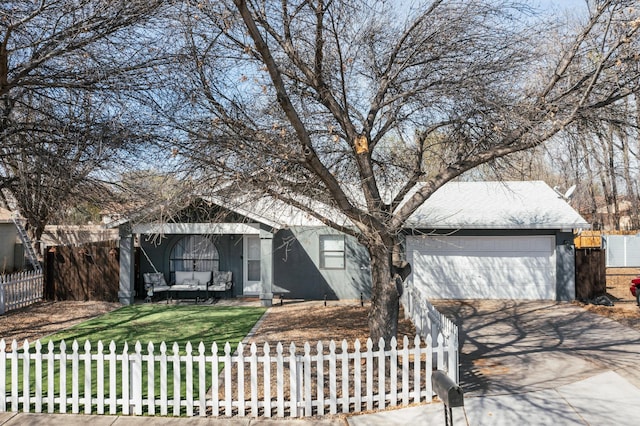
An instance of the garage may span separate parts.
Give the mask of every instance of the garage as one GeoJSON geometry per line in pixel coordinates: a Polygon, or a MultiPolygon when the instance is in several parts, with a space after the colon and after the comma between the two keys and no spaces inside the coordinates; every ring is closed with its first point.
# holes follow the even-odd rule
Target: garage
{"type": "Polygon", "coordinates": [[[407,259],[412,265],[413,272],[409,278],[410,282],[425,293],[429,298],[440,299],[533,299],[556,300],[556,244],[554,235],[516,236],[406,236],[407,259]]]}
{"type": "Polygon", "coordinates": [[[571,206],[564,195],[540,181],[513,182],[450,182],[439,189],[418,208],[406,222],[405,235],[406,260],[411,263],[413,272],[408,278],[407,285],[412,285],[431,299],[493,299],[558,300],[567,301],[575,299],[575,271],[574,230],[587,229],[589,225],[571,206]]]}

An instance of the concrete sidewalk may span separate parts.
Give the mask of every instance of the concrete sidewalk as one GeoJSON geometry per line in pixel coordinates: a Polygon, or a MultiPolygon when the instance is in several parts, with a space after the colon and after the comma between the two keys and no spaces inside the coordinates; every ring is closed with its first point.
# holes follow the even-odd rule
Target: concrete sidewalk
{"type": "MultiPolygon", "coordinates": [[[[638,406],[640,406],[640,390],[615,372],[610,371],[570,384],[551,389],[519,394],[470,397],[465,399],[465,407],[452,409],[454,425],[466,425],[477,426],[490,425],[494,426],[535,425],[545,426],[586,425],[596,426],[605,425],[629,426],[638,424],[638,406]]],[[[442,404],[427,404],[422,406],[358,416],[348,417],[348,424],[354,426],[371,426],[444,425],[444,408],[442,404]]]]}
{"type": "MultiPolygon", "coordinates": [[[[640,390],[617,373],[610,371],[573,383],[555,388],[527,393],[469,397],[465,399],[465,407],[453,409],[454,426],[476,426],[549,425],[563,426],[576,425],[608,425],[629,426],[638,424],[637,408],[640,404],[640,390]]],[[[204,418],[139,417],[129,416],[54,414],[0,413],[0,425],[38,425],[69,426],[90,424],[96,426],[192,425],[265,426],[393,426],[444,425],[444,407],[440,402],[370,414],[354,415],[344,418],[314,419],[300,419],[204,418]]]]}

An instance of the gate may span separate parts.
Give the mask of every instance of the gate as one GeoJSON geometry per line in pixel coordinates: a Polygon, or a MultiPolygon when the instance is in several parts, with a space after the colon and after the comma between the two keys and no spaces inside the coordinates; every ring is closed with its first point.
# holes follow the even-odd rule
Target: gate
{"type": "Polygon", "coordinates": [[[575,249],[575,267],[576,299],[584,301],[606,294],[606,268],[605,261],[606,253],[604,249],[587,248],[585,249],[575,249]]]}

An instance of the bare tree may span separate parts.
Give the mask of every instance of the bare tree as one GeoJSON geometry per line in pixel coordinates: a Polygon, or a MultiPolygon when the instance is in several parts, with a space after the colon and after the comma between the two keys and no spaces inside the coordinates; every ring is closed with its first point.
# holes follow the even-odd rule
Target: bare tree
{"type": "Polygon", "coordinates": [[[152,50],[150,29],[144,30],[141,24],[148,23],[163,3],[159,0],[119,2],[103,0],[84,0],[80,1],[46,0],[34,1],[3,1],[0,7],[0,188],[6,199],[13,199],[31,226],[32,236],[37,240],[52,214],[65,203],[91,193],[87,188],[97,177],[96,172],[105,169],[121,147],[132,148],[140,137],[134,136],[130,117],[125,114],[118,93],[147,88],[144,70],[159,59],[142,46],[152,50]]]}
{"type": "Polygon", "coordinates": [[[387,1],[278,1],[228,0],[185,9],[180,14],[184,37],[175,43],[179,65],[171,75],[179,84],[159,109],[171,119],[183,143],[174,142],[182,155],[190,158],[196,174],[222,176],[303,209],[335,229],[354,235],[369,250],[373,283],[370,317],[371,337],[388,339],[396,334],[401,286],[410,269],[403,258],[401,244],[404,223],[411,214],[442,185],[487,162],[536,147],[579,123],[605,121],[603,111],[638,90],[638,62],[621,47],[637,38],[639,12],[623,1],[598,1],[587,21],[575,32],[568,30],[552,52],[543,47],[548,23],[538,19],[528,7],[505,1],[424,1],[401,9],[387,1]],[[316,208],[319,201],[331,207],[339,216],[316,208]]]}

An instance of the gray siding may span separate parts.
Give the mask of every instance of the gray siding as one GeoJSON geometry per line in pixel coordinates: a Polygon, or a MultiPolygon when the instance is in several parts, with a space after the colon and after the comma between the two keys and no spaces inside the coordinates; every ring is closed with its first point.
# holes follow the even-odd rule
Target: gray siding
{"type": "Polygon", "coordinates": [[[326,295],[328,300],[345,299],[356,299],[362,297],[370,298],[371,282],[369,266],[370,262],[367,250],[357,242],[355,238],[345,235],[345,269],[320,269],[320,235],[339,235],[340,233],[328,227],[294,227],[289,229],[277,232],[274,239],[274,275],[275,293],[280,288],[287,291],[284,297],[291,298],[313,300],[323,299],[326,295]]]}
{"type": "Polygon", "coordinates": [[[570,301],[575,299],[575,248],[573,244],[573,233],[568,233],[558,232],[556,236],[556,298],[560,301],[570,301]]]}
{"type": "Polygon", "coordinates": [[[16,226],[12,223],[0,223],[0,273],[4,272],[9,273],[14,271],[16,267],[14,259],[15,259],[14,255],[16,243],[17,233],[16,226]]]}
{"type": "MultiPolygon", "coordinates": [[[[313,300],[320,300],[326,297],[330,300],[347,299],[370,298],[371,287],[370,262],[367,250],[352,237],[345,235],[345,269],[320,269],[320,235],[335,235],[340,233],[328,227],[293,227],[276,232],[273,241],[273,248],[274,294],[284,292],[286,298],[313,300]]],[[[575,260],[572,234],[546,230],[460,230],[455,235],[466,236],[518,235],[554,235],[556,242],[556,292],[558,300],[573,300],[575,296],[575,260]]],[[[219,252],[220,270],[230,270],[233,274],[233,296],[242,296],[243,271],[243,258],[242,235],[217,235],[211,237],[219,252]]],[[[169,261],[171,249],[183,235],[167,235],[158,246],[146,241],[142,242],[145,250],[157,269],[165,272],[165,277],[169,282],[169,261]]],[[[140,274],[154,271],[145,256],[140,254],[140,274]]],[[[137,295],[143,294],[142,280],[138,279],[137,295]]],[[[451,232],[442,231],[444,235],[451,232]]]]}

